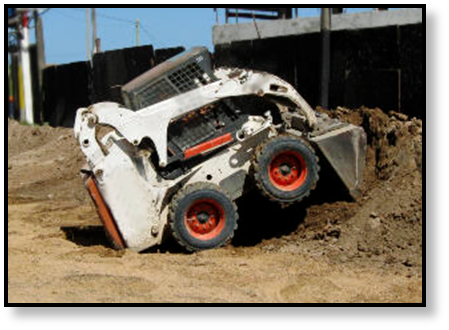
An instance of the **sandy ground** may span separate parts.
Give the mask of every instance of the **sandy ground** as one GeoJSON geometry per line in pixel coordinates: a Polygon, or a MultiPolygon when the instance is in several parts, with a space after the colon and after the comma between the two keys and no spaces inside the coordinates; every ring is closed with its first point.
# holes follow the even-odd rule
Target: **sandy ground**
{"type": "Polygon", "coordinates": [[[398,114],[386,115],[379,110],[361,109],[354,111],[339,109],[331,115],[363,126],[369,135],[369,153],[363,197],[353,202],[322,175],[317,189],[311,198],[299,205],[283,210],[265,201],[256,193],[239,200],[240,222],[233,243],[225,248],[191,254],[184,253],[173,241],[145,253],[113,250],[108,243],[93,205],[82,184],[78,171],[84,160],[74,140],[71,130],[46,127],[24,127],[13,121],[8,121],[8,303],[90,303],[129,302],[150,303],[173,302],[259,303],[278,302],[290,303],[329,302],[404,302],[417,303],[422,301],[422,123],[418,120],[410,120],[398,114]]]}

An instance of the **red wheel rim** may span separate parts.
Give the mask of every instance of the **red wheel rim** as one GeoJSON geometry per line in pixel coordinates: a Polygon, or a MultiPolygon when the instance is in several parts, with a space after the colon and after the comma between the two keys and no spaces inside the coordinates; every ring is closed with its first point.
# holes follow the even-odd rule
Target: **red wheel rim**
{"type": "Polygon", "coordinates": [[[272,184],[278,189],[285,191],[293,191],[299,188],[305,183],[307,176],[307,166],[301,154],[295,151],[283,151],[275,156],[270,162],[268,168],[269,177],[272,184]]]}
{"type": "Polygon", "coordinates": [[[225,213],[221,204],[212,199],[202,199],[197,201],[196,201],[190,206],[185,215],[184,219],[185,225],[190,235],[201,240],[209,240],[218,236],[223,230],[225,223],[225,213]]]}

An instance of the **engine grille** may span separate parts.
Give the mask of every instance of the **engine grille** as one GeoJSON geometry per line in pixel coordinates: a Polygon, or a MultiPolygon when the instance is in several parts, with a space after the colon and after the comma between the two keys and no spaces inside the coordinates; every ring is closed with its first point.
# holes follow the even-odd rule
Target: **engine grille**
{"type": "Polygon", "coordinates": [[[204,48],[195,48],[190,51],[179,55],[159,65],[133,80],[122,88],[123,98],[127,107],[133,110],[139,110],[203,86],[211,83],[217,80],[212,71],[212,66],[209,52],[204,48]]]}

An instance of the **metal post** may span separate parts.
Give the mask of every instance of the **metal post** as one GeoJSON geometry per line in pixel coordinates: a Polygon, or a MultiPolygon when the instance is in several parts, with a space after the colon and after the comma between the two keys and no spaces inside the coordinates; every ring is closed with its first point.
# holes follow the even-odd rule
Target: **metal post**
{"type": "Polygon", "coordinates": [[[330,72],[330,55],[331,21],[331,17],[330,8],[322,8],[321,19],[321,30],[322,52],[321,75],[320,101],[320,105],[324,108],[328,108],[329,104],[329,94],[330,72]]]}

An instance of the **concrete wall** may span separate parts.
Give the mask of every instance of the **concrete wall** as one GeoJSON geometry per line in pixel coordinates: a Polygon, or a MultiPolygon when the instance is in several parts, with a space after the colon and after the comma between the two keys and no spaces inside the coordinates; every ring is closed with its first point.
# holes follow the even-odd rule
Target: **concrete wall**
{"type": "MultiPolygon", "coordinates": [[[[214,26],[213,31],[213,41],[214,45],[219,45],[228,44],[234,42],[292,36],[296,36],[304,34],[320,33],[320,17],[310,17],[308,18],[298,18],[287,20],[259,21],[241,24],[227,24],[214,26]]],[[[335,15],[332,16],[332,31],[342,31],[359,30],[384,27],[402,25],[409,25],[422,23],[422,9],[418,8],[416,9],[405,9],[388,11],[355,13],[351,14],[335,15]]]]}

